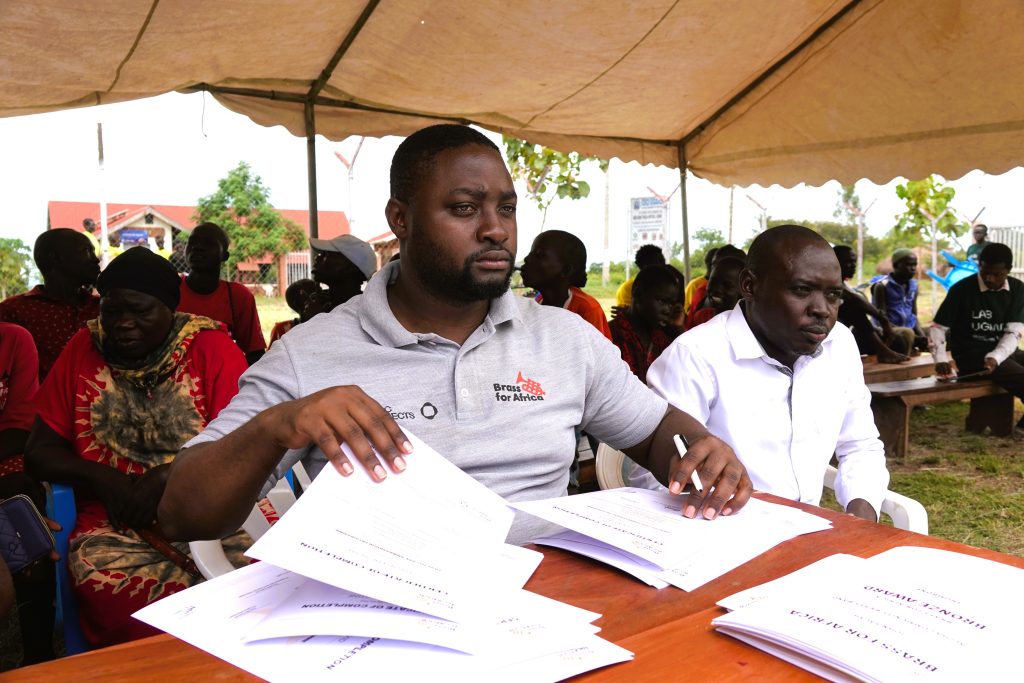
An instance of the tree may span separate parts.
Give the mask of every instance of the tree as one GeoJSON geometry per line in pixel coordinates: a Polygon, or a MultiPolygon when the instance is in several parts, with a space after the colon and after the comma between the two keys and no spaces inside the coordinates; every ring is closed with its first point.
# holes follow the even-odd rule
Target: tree
{"type": "Polygon", "coordinates": [[[904,213],[897,216],[897,223],[893,229],[896,234],[913,240],[915,245],[922,245],[929,236],[934,246],[940,236],[955,238],[965,233],[970,227],[969,223],[959,218],[951,205],[955,192],[955,188],[943,184],[943,179],[935,174],[924,179],[897,185],[896,192],[899,198],[905,201],[906,209],[904,213]]]}
{"type": "Polygon", "coordinates": [[[22,240],[14,238],[0,238],[0,300],[24,292],[28,289],[29,279],[32,266],[31,252],[29,248],[22,240]]]}
{"type": "Polygon", "coordinates": [[[597,160],[603,172],[607,172],[609,162],[574,152],[564,153],[531,143],[515,137],[503,136],[506,157],[513,177],[525,183],[529,196],[542,212],[542,231],[549,205],[556,198],[567,198],[575,200],[589,196],[590,188],[588,183],[580,179],[581,167],[584,161],[597,160]]]}
{"type": "Polygon", "coordinates": [[[856,191],[855,185],[842,185],[838,193],[837,204],[832,216],[847,224],[857,225],[862,218],[865,212],[862,208],[860,199],[856,191]]]}
{"type": "MultiPolygon", "coordinates": [[[[954,188],[943,184],[943,178],[933,174],[922,180],[897,185],[896,192],[899,198],[903,199],[907,207],[904,213],[898,216],[893,231],[896,235],[912,239],[914,244],[923,244],[925,234],[931,237],[931,270],[937,273],[938,267],[937,258],[939,235],[955,238],[965,233],[971,226],[957,216],[951,205],[955,192],[954,188]]],[[[933,280],[931,291],[931,305],[935,308],[935,283],[933,280]]]]}
{"type": "MultiPolygon", "coordinates": [[[[691,279],[707,275],[704,261],[707,251],[713,248],[722,246],[726,244],[726,240],[719,230],[712,228],[702,227],[693,234],[693,242],[701,246],[690,253],[690,267],[691,279]]],[[[671,250],[671,263],[683,273],[682,262],[678,258],[682,250],[682,244],[674,243],[671,250]]]]}
{"type": "Polygon", "coordinates": [[[197,222],[214,222],[225,229],[231,241],[230,255],[227,264],[229,273],[234,274],[238,263],[270,254],[276,259],[305,245],[305,235],[300,227],[277,212],[269,201],[269,192],[258,175],[253,174],[249,165],[241,160],[238,165],[219,181],[217,191],[198,200],[195,218],[197,222]]]}

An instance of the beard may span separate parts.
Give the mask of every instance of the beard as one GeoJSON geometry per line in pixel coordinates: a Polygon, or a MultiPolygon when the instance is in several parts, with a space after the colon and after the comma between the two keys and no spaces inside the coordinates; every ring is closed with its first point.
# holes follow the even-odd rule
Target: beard
{"type": "Polygon", "coordinates": [[[461,303],[465,303],[498,298],[508,291],[512,274],[513,255],[504,247],[498,244],[493,244],[483,247],[465,259],[461,266],[456,266],[441,260],[442,248],[431,240],[422,238],[418,240],[411,238],[401,259],[412,264],[425,288],[433,295],[443,300],[461,303]],[[491,278],[485,279],[474,276],[473,263],[481,254],[501,250],[509,254],[509,270],[502,278],[496,272],[491,278]]]}

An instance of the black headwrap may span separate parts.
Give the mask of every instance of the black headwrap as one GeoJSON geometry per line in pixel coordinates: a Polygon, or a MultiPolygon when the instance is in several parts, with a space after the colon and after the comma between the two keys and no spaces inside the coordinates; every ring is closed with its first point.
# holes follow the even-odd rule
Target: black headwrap
{"type": "Polygon", "coordinates": [[[101,296],[114,289],[127,289],[143,293],[155,297],[174,312],[180,300],[180,280],[177,272],[168,260],[143,247],[133,247],[124,252],[111,261],[98,277],[97,290],[101,296]]]}

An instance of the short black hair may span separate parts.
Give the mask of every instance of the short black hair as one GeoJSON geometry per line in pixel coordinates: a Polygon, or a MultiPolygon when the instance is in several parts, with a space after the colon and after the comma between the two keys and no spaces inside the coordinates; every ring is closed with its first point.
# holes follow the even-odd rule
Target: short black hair
{"type": "Polygon", "coordinates": [[[665,264],[665,257],[661,248],[653,244],[645,244],[639,248],[636,252],[634,261],[637,266],[642,269],[649,266],[665,264]]]}
{"type": "Polygon", "coordinates": [[[391,197],[404,202],[408,202],[417,189],[419,183],[436,156],[445,150],[458,148],[469,145],[479,145],[490,148],[500,153],[498,147],[482,133],[468,126],[452,124],[440,124],[424,128],[407,137],[399,146],[394,155],[390,169],[390,187],[391,197]]]}
{"type": "Polygon", "coordinates": [[[704,262],[706,270],[710,272],[711,265],[718,251],[718,247],[712,247],[705,252],[704,258],[704,262]]]}
{"type": "Polygon", "coordinates": [[[563,264],[570,267],[569,286],[584,287],[587,281],[587,253],[585,245],[578,237],[568,232],[560,230],[548,230],[540,234],[552,240],[552,244],[563,264]]]}
{"type": "Polygon", "coordinates": [[[208,230],[212,230],[216,233],[217,241],[221,244],[223,251],[227,252],[229,249],[229,237],[225,229],[213,222],[203,222],[193,228],[190,235],[201,229],[208,230]]]}
{"type": "Polygon", "coordinates": [[[833,245],[833,250],[837,258],[837,259],[841,258],[846,255],[849,255],[853,253],[853,249],[849,246],[843,245],[833,245]]]}
{"type": "MultiPolygon", "coordinates": [[[[735,256],[727,256],[716,260],[712,267],[712,272],[725,270],[730,268],[735,270],[738,275],[746,266],[746,260],[735,256]]],[[[710,271],[708,276],[710,280],[710,271]]]]}
{"type": "Polygon", "coordinates": [[[681,278],[678,277],[674,268],[663,264],[658,265],[653,265],[643,269],[637,274],[633,282],[631,291],[634,301],[638,295],[666,285],[672,285],[682,288],[681,278]]]}
{"type": "Polygon", "coordinates": [[[1013,264],[1013,257],[1012,250],[1005,244],[992,242],[986,245],[982,250],[978,258],[979,261],[991,266],[1002,264],[1005,265],[1008,270],[1012,270],[1013,264]]]}
{"type": "Polygon", "coordinates": [[[757,275],[762,276],[766,274],[765,270],[778,266],[776,251],[781,244],[793,242],[821,242],[828,247],[828,242],[818,233],[806,227],[794,224],[787,224],[770,228],[756,236],[751,244],[746,259],[746,268],[757,275]]]}
{"type": "Polygon", "coordinates": [[[712,260],[712,264],[717,260],[728,257],[734,257],[742,259],[746,259],[747,254],[741,249],[731,244],[727,244],[718,248],[712,260]]]}
{"type": "Polygon", "coordinates": [[[82,239],[88,239],[82,232],[69,228],[54,228],[41,233],[35,240],[33,248],[33,259],[41,273],[45,273],[54,266],[56,253],[63,248],[67,248],[76,235],[81,235],[82,239]]]}

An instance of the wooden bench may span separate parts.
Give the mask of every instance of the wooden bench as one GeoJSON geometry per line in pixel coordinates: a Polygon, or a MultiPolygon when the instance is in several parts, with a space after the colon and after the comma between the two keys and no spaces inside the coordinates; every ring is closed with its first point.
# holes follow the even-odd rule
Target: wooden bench
{"type": "Polygon", "coordinates": [[[923,353],[918,356],[912,357],[908,362],[899,364],[879,363],[876,356],[862,356],[864,378],[867,384],[899,381],[932,376],[934,372],[934,359],[930,353],[923,353]]]}
{"type": "Polygon", "coordinates": [[[872,397],[872,408],[876,425],[888,456],[902,458],[907,454],[908,446],[910,412],[914,406],[966,399],[971,399],[971,405],[965,426],[969,432],[980,433],[988,426],[994,435],[1005,436],[1011,435],[1014,427],[1013,414],[1013,396],[987,379],[961,382],[940,382],[932,377],[868,384],[872,397]]]}

